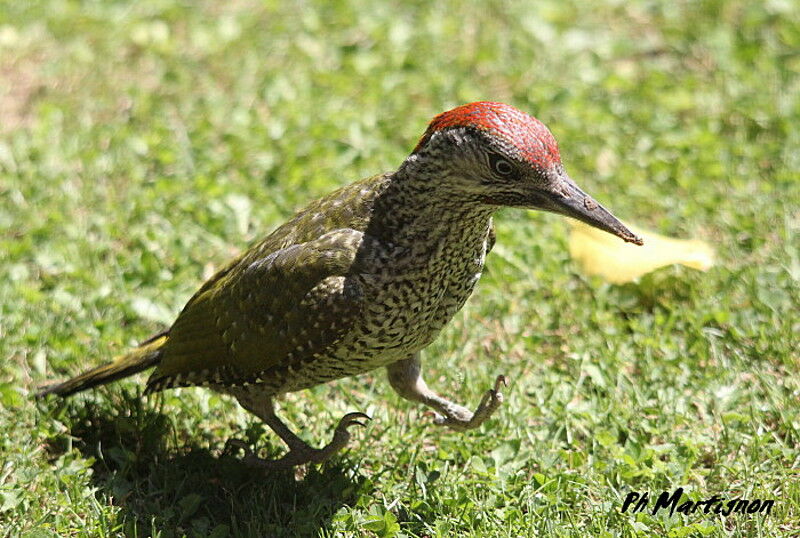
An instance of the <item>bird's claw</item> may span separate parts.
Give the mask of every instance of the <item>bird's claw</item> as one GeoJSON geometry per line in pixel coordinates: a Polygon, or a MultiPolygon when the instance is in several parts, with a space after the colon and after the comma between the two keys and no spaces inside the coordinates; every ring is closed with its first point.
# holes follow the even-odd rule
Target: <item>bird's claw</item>
{"type": "Polygon", "coordinates": [[[472,422],[478,422],[474,427],[479,425],[491,416],[498,407],[504,402],[504,397],[500,388],[508,386],[508,381],[505,375],[499,375],[496,379],[493,389],[488,390],[484,395],[478,408],[475,412],[472,418],[472,422]]]}
{"type": "Polygon", "coordinates": [[[496,379],[494,389],[497,393],[500,389],[501,385],[504,387],[508,387],[508,380],[506,376],[504,375],[499,375],[496,379]]]}
{"type": "Polygon", "coordinates": [[[508,381],[505,375],[499,375],[495,381],[494,388],[487,391],[484,395],[478,409],[476,410],[475,415],[479,415],[484,408],[491,409],[490,414],[505,400],[500,388],[508,386],[508,381]]]}
{"type": "Polygon", "coordinates": [[[491,417],[494,412],[500,407],[504,400],[501,388],[509,386],[507,377],[503,375],[499,375],[496,379],[493,388],[485,392],[478,407],[474,413],[459,406],[455,406],[444,416],[437,413],[434,418],[434,422],[439,425],[447,425],[454,429],[461,431],[476,428],[482,424],[491,417]]]}
{"type": "Polygon", "coordinates": [[[249,445],[240,439],[228,439],[224,449],[226,453],[233,449],[241,449],[245,454],[241,461],[250,466],[271,470],[281,470],[308,463],[322,463],[346,446],[350,438],[349,427],[355,425],[366,427],[366,421],[372,420],[369,416],[360,412],[351,412],[341,418],[335,429],[332,441],[321,449],[314,448],[304,443],[290,445],[290,451],[280,458],[271,460],[259,458],[249,445]]]}
{"type": "Polygon", "coordinates": [[[348,444],[351,436],[348,427],[355,425],[366,427],[365,421],[371,420],[371,417],[361,412],[353,412],[345,415],[341,418],[334,431],[333,438],[330,443],[321,449],[313,449],[308,452],[308,460],[317,463],[322,463],[341,450],[348,444]]]}
{"type": "Polygon", "coordinates": [[[366,427],[366,423],[356,419],[361,419],[367,421],[373,420],[369,416],[363,413],[359,412],[353,412],[345,415],[341,418],[335,430],[343,429],[347,429],[349,426],[356,425],[363,427],[366,427]]]}

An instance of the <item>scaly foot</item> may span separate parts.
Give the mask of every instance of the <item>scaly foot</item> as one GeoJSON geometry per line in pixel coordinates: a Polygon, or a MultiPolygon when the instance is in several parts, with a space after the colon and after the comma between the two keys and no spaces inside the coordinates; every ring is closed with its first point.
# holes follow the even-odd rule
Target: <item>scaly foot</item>
{"type": "Polygon", "coordinates": [[[508,386],[507,378],[503,375],[499,375],[496,379],[493,389],[488,390],[484,395],[478,407],[474,413],[465,408],[452,404],[452,407],[442,410],[446,411],[446,415],[436,414],[435,419],[436,424],[448,426],[458,431],[462,431],[476,428],[482,424],[491,417],[494,412],[499,408],[503,401],[503,394],[500,392],[501,386],[508,386]]]}
{"type": "Polygon", "coordinates": [[[358,419],[371,420],[365,413],[355,412],[346,415],[340,419],[330,443],[321,449],[315,448],[303,442],[302,444],[294,443],[286,454],[280,458],[274,459],[265,459],[258,457],[252,449],[244,441],[237,439],[229,439],[225,447],[240,448],[245,454],[242,461],[249,466],[272,470],[287,469],[307,463],[322,463],[344,448],[348,444],[351,435],[347,428],[354,425],[365,426],[367,425],[358,419]]]}

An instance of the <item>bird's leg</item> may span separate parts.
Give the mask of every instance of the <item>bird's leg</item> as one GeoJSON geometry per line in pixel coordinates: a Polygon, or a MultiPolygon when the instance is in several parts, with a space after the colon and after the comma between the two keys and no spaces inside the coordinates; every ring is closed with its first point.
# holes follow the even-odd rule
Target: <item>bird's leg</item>
{"type": "Polygon", "coordinates": [[[389,382],[398,394],[409,400],[422,403],[438,411],[434,422],[461,431],[478,427],[494,413],[504,400],[500,388],[508,385],[505,376],[498,376],[493,389],[488,390],[484,395],[477,409],[473,412],[437,394],[428,387],[421,374],[421,365],[418,353],[409,358],[386,366],[389,382]]]}
{"type": "Polygon", "coordinates": [[[239,392],[235,395],[242,406],[265,422],[286,444],[290,451],[280,458],[272,460],[264,459],[257,456],[247,444],[240,440],[235,439],[229,440],[228,445],[243,449],[245,453],[244,462],[249,465],[269,469],[286,469],[307,463],[322,463],[346,446],[351,438],[348,428],[353,425],[366,425],[358,419],[371,420],[368,416],[360,412],[349,413],[340,419],[330,443],[320,449],[312,447],[300,438],[285,425],[275,414],[274,405],[271,398],[262,395],[257,397],[251,392],[239,392]]]}

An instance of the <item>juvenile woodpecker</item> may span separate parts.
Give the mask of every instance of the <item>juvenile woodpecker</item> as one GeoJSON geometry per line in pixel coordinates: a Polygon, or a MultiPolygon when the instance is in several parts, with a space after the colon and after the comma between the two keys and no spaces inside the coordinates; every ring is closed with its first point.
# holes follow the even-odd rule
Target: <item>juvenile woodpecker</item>
{"type": "Polygon", "coordinates": [[[391,386],[403,397],[435,409],[437,423],[462,431],[480,426],[500,407],[505,377],[500,375],[473,412],[432,391],[421,376],[420,351],[430,344],[470,296],[482,272],[486,256],[494,244],[493,212],[505,206],[549,211],[571,217],[639,245],[643,241],[576,185],[563,168],[556,140],[543,123],[507,104],[475,101],[435,116],[412,152],[396,170],[349,184],[314,202],[220,270],[193,295],[170,328],[117,359],[38,393],[65,396],[155,367],[144,393],[197,384],[235,397],[243,407],[264,421],[288,445],[288,453],[276,460],[261,459],[239,441],[231,442],[245,449],[247,462],[272,469],[326,460],[349,442],[348,428],[370,418],[357,411],[341,418],[330,443],[322,448],[311,448],[275,415],[273,397],[385,366],[391,386]]]}

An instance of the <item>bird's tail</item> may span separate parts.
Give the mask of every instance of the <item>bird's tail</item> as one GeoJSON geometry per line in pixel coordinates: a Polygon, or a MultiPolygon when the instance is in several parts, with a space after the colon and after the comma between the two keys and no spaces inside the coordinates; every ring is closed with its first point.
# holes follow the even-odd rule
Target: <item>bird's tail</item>
{"type": "Polygon", "coordinates": [[[65,397],[81,391],[114,381],[137,373],[157,365],[161,359],[161,348],[168,339],[167,333],[162,333],[146,341],[129,353],[122,355],[110,362],[95,368],[66,381],[43,387],[36,395],[37,399],[50,394],[54,394],[65,397]]]}

